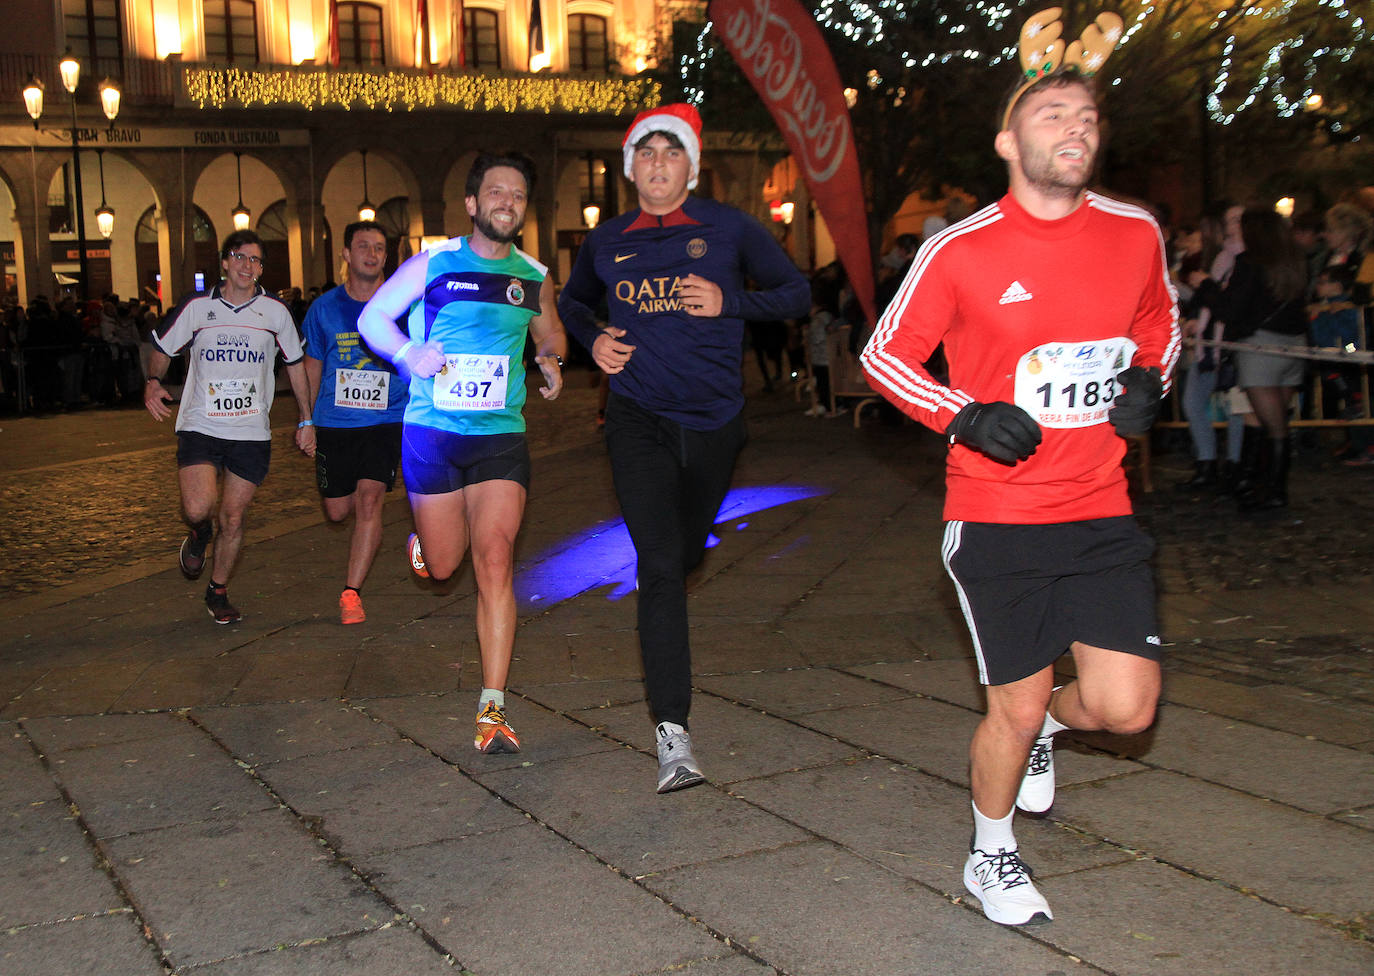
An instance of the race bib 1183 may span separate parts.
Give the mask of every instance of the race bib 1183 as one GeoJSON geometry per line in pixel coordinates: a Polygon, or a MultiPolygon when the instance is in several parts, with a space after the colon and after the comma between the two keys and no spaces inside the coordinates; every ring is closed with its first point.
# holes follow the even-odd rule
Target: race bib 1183
{"type": "Polygon", "coordinates": [[[1106,422],[1108,409],[1119,390],[1116,375],[1129,366],[1137,347],[1130,338],[1116,337],[1086,342],[1060,342],[1043,344],[1031,349],[1017,361],[1015,376],[1015,402],[1032,416],[1040,426],[1048,428],[1078,428],[1106,422]]]}

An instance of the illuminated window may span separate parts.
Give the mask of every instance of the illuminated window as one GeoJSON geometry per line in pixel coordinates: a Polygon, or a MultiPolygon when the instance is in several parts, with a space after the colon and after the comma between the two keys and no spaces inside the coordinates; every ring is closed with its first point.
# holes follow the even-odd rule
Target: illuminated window
{"type": "Polygon", "coordinates": [[[256,63],[258,59],[258,38],[256,14],[256,3],[252,0],[204,0],[204,25],[206,56],[209,61],[221,63],[256,63]]]}
{"type": "Polygon", "coordinates": [[[385,64],[384,32],[381,7],[370,3],[352,2],[340,2],[338,6],[340,51],[341,63],[362,66],[380,66],[385,64]]]}
{"type": "Polygon", "coordinates": [[[463,38],[465,61],[467,68],[485,70],[498,70],[502,68],[498,15],[493,11],[465,7],[463,11],[463,38]]]}
{"type": "Polygon", "coordinates": [[[103,74],[118,74],[122,51],[120,0],[63,0],[64,25],[67,43],[76,57],[83,62],[83,76],[99,79],[103,74]]]}
{"type": "Polygon", "coordinates": [[[569,69],[576,71],[586,71],[603,72],[607,70],[609,55],[609,42],[608,23],[606,18],[589,14],[570,14],[568,21],[569,69]]]}

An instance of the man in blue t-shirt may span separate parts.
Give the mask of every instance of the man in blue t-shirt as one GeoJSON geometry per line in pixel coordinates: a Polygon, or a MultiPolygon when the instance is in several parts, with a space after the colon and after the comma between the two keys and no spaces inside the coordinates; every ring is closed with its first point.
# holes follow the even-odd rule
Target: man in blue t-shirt
{"type": "Polygon", "coordinates": [[[341,622],[346,625],[366,621],[360,592],[381,543],[383,505],[386,492],[393,487],[400,456],[402,420],[408,397],[407,383],[385,359],[375,356],[360,338],[357,327],[359,314],[383,281],[387,242],[382,228],[374,222],[360,220],[345,227],[343,257],[347,271],[345,283],[323,294],[310,305],[303,324],[306,352],[305,366],[314,400],[313,420],[316,427],[316,473],[326,516],[337,523],[354,514],[345,587],[339,599],[341,622]]]}

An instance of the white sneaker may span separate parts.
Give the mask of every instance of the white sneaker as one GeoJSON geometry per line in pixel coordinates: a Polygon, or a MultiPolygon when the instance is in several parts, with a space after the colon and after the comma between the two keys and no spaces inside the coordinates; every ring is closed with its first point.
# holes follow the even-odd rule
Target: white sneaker
{"type": "Polygon", "coordinates": [[[1051,921],[1053,917],[1047,902],[1034,886],[1030,868],[1021,861],[1018,850],[1000,849],[994,854],[972,848],[964,869],[964,883],[967,890],[980,900],[986,917],[995,922],[1005,925],[1019,925],[1040,924],[1051,921]]]}
{"type": "Polygon", "coordinates": [[[657,792],[662,794],[702,784],[706,780],[693,754],[689,733],[679,726],[668,723],[661,723],[656,730],[659,765],[657,792]]]}
{"type": "Polygon", "coordinates": [[[1037,736],[1031,749],[1026,771],[1020,784],[1016,800],[1016,807],[1028,813],[1041,814],[1049,810],[1053,804],[1055,795],[1055,777],[1053,757],[1054,733],[1037,736]]]}

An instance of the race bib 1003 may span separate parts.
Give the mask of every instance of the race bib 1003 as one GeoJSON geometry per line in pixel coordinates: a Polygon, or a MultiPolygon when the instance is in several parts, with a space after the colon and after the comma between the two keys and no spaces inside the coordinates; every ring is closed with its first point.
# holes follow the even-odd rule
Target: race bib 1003
{"type": "Polygon", "coordinates": [[[436,408],[447,411],[474,411],[503,409],[506,405],[507,383],[509,368],[508,357],[504,355],[447,354],[445,366],[434,377],[434,403],[436,408]]]}
{"type": "Polygon", "coordinates": [[[1119,390],[1116,375],[1129,366],[1137,347],[1130,338],[1116,337],[1088,342],[1062,342],[1043,344],[1028,351],[1017,362],[1015,376],[1015,403],[1029,413],[1040,426],[1048,428],[1078,428],[1106,422],[1108,409],[1119,390]]]}
{"type": "Polygon", "coordinates": [[[382,411],[387,409],[389,402],[389,382],[391,373],[379,370],[360,370],[338,369],[336,373],[335,406],[342,408],[382,411]]]}
{"type": "Polygon", "coordinates": [[[221,419],[255,416],[262,411],[261,396],[255,380],[247,378],[222,380],[207,383],[205,402],[205,413],[208,418],[221,419]]]}

